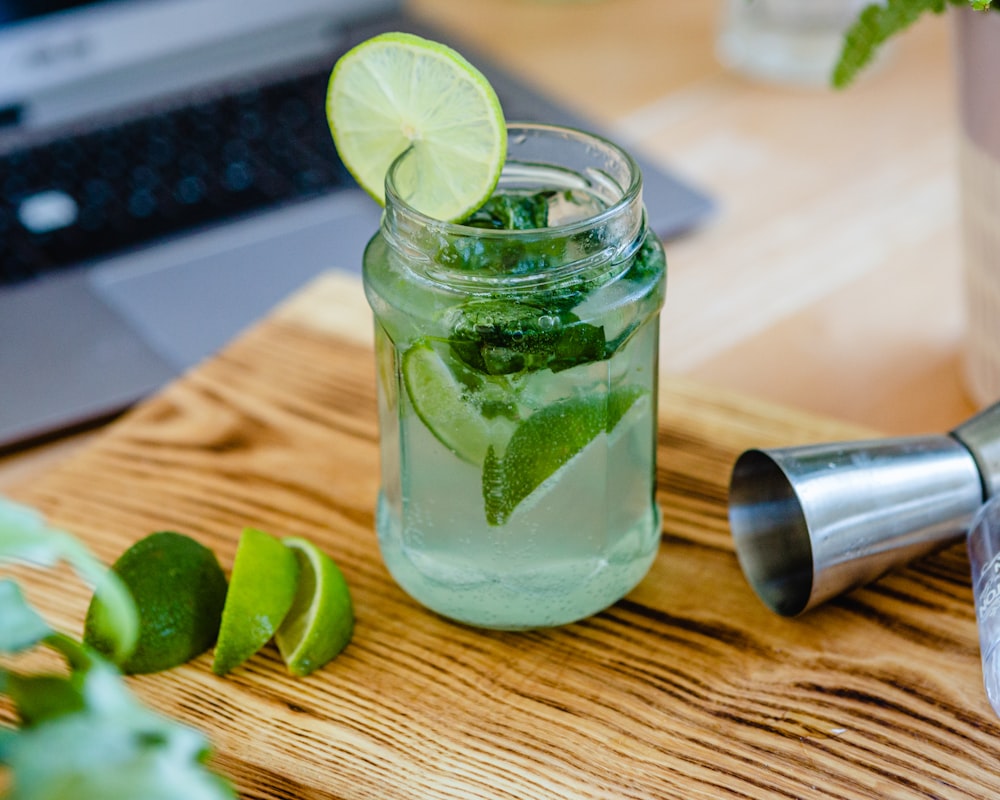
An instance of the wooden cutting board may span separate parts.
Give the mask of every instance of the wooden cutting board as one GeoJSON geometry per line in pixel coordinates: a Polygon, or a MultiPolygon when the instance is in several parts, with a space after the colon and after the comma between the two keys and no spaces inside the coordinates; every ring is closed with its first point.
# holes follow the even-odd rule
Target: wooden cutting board
{"type": "MultiPolygon", "coordinates": [[[[370,321],[355,281],[334,274],[319,281],[213,358],[122,419],[77,456],[13,492],[83,539],[106,561],[152,530],[182,530],[214,548],[228,571],[241,528],[251,523],[275,534],[310,536],[340,563],[352,588],[357,614],[356,638],[339,658],[306,680],[288,677],[272,645],[226,679],[211,674],[209,654],[169,673],[130,679],[147,703],[208,732],[217,750],[215,762],[246,798],[436,798],[538,800],[545,798],[996,798],[1000,792],[1000,729],[983,693],[965,551],[958,545],[796,620],[777,618],[754,597],[738,569],[726,521],[726,487],[733,460],[744,448],[858,437],[866,432],[670,378],[663,380],[658,471],[664,526],[660,556],[643,584],[611,609],[575,626],[524,633],[489,632],[455,625],[424,610],[396,587],[381,563],[373,530],[378,458],[370,321]]],[[[28,574],[32,596],[54,624],[78,635],[89,592],[63,573],[28,574]]]]}

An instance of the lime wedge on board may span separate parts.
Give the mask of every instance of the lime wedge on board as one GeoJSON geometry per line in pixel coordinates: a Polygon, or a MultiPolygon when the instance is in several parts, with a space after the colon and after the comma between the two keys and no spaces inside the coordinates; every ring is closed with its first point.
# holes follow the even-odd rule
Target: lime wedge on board
{"type": "Polygon", "coordinates": [[[213,673],[224,675],[248,659],[270,641],[291,608],[297,591],[300,566],[294,552],[268,533],[248,527],[242,533],[234,559],[212,666],[213,673]]]}
{"type": "Polygon", "coordinates": [[[290,673],[299,677],[307,675],[330,661],[346,647],[352,636],[354,625],[353,605],[346,580],[335,562],[315,544],[303,538],[290,537],[283,540],[283,544],[295,553],[300,567],[300,574],[296,596],[292,606],[275,635],[276,644],[290,673]]]}
{"type": "MultiPolygon", "coordinates": [[[[139,617],[139,637],[134,650],[119,666],[125,674],[152,673],[178,666],[207,650],[215,643],[227,592],[226,576],[212,551],[186,535],[170,531],[162,531],[151,534],[133,544],[115,562],[112,569],[121,579],[134,599],[139,617]]],[[[84,643],[109,656],[104,605],[98,593],[88,609],[84,630],[84,643]]]]}

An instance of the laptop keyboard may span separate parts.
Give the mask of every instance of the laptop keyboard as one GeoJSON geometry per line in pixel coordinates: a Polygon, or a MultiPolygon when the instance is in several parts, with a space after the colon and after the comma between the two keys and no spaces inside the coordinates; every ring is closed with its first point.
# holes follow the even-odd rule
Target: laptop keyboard
{"type": "Polygon", "coordinates": [[[253,210],[323,193],[353,182],[337,156],[323,112],[329,64],[310,72],[271,84],[254,86],[151,116],[141,117],[0,155],[0,283],[17,283],[50,271],[112,254],[148,241],[243,214],[253,210]]]}

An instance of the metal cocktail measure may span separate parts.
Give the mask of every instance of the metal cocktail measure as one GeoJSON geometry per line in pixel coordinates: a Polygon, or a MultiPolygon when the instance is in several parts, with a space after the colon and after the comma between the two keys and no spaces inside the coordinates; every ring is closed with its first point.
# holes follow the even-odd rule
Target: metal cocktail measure
{"type": "Polygon", "coordinates": [[[998,402],[946,434],[745,451],[735,462],[729,487],[729,521],[740,565],[750,585],[765,604],[781,616],[795,616],[849,590],[873,581],[891,569],[966,537],[968,546],[987,695],[1000,715],[1000,573],[1000,406],[998,402]]]}

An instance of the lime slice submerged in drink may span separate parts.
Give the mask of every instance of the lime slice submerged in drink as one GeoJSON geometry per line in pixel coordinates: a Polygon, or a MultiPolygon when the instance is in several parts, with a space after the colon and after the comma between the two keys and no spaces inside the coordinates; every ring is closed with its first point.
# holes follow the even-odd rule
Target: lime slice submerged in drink
{"type": "Polygon", "coordinates": [[[491,441],[492,425],[469,396],[470,386],[459,378],[460,374],[469,380],[477,377],[465,369],[457,374],[429,340],[421,340],[407,350],[402,359],[403,378],[411,404],[423,423],[438,440],[463,460],[475,465],[481,465],[491,441]]]}
{"type": "Polygon", "coordinates": [[[571,398],[551,404],[535,412],[516,428],[502,457],[492,446],[488,448],[483,469],[483,492],[487,520],[492,525],[503,525],[517,508],[551,480],[602,433],[614,431],[626,414],[645,393],[638,389],[626,387],[605,396],[571,398]]]}

